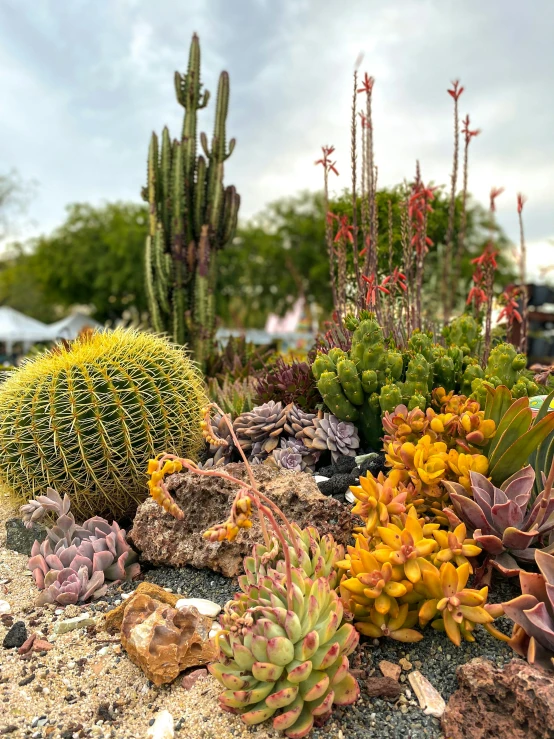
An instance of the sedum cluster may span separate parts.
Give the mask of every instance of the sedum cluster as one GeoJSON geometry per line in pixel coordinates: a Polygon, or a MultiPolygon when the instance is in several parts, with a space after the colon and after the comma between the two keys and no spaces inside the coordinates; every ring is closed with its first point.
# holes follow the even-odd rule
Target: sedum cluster
{"type": "Polygon", "coordinates": [[[356,627],[360,633],[375,638],[386,636],[405,642],[418,642],[424,637],[415,627],[423,628],[429,623],[437,630],[445,631],[452,642],[459,647],[461,640],[474,641],[473,632],[476,624],[481,624],[495,635],[499,634],[491,625],[499,610],[487,604],[488,588],[474,589],[466,587],[472,569],[469,559],[478,555],[481,550],[472,539],[466,538],[466,526],[461,524],[449,532],[440,529],[440,524],[426,522],[418,517],[416,509],[412,504],[408,510],[397,514],[388,513],[388,521],[384,526],[376,526],[370,537],[362,533],[355,534],[356,546],[348,547],[347,558],[337,565],[348,570],[348,575],[341,583],[340,592],[344,603],[353,616],[356,627]]]}
{"type": "Polygon", "coordinates": [[[429,407],[425,412],[418,408],[410,410],[404,405],[399,405],[392,413],[386,412],[383,418],[384,435],[384,446],[387,464],[393,468],[401,481],[412,486],[419,496],[436,511],[441,509],[448,498],[442,484],[446,480],[455,481],[469,491],[471,486],[469,476],[472,471],[487,475],[489,462],[482,449],[496,433],[495,421],[486,418],[478,403],[463,396],[456,396],[439,388],[433,392],[433,400],[440,412],[429,407]]]}

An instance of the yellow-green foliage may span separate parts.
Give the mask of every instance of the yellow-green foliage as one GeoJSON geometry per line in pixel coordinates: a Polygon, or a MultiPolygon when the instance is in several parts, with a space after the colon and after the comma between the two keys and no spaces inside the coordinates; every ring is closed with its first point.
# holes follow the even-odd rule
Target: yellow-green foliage
{"type": "Polygon", "coordinates": [[[92,514],[118,516],[132,512],[147,493],[144,471],[149,458],[162,449],[193,458],[203,443],[200,425],[202,407],[207,403],[201,376],[183,351],[162,338],[130,329],[119,329],[112,332],[98,332],[25,362],[0,388],[0,478],[16,500],[25,500],[44,492],[49,485],[70,496],[73,510],[84,519],[92,514]]]}

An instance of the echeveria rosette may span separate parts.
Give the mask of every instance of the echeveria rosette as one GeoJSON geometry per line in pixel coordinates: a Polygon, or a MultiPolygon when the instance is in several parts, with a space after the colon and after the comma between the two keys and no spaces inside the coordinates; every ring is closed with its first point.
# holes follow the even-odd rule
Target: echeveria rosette
{"type": "Polygon", "coordinates": [[[513,576],[521,572],[517,560],[524,562],[534,562],[537,550],[536,545],[554,529],[554,501],[549,492],[542,491],[530,507],[529,503],[536,475],[529,465],[509,477],[499,489],[481,473],[470,472],[472,498],[468,496],[466,491],[460,484],[443,481],[449,493],[454,511],[445,511],[452,524],[459,523],[460,519],[473,531],[473,539],[491,558],[491,563],[505,575],[513,576]]]}
{"type": "Polygon", "coordinates": [[[328,579],[323,577],[313,580],[305,576],[303,571],[293,568],[292,573],[292,609],[288,608],[286,575],[270,569],[263,581],[263,589],[270,598],[272,605],[249,608],[233,629],[220,632],[217,642],[220,650],[218,661],[207,668],[225,689],[218,698],[223,710],[240,715],[244,723],[251,726],[273,717],[273,727],[292,739],[300,739],[308,735],[316,720],[324,720],[331,712],[333,705],[350,705],[359,697],[359,686],[350,671],[348,657],[358,644],[359,636],[352,624],[343,623],[343,606],[336,592],[330,588],[328,579]]]}
{"type": "Polygon", "coordinates": [[[303,439],[304,443],[309,449],[323,451],[327,449],[331,451],[332,458],[335,463],[342,456],[355,456],[360,445],[359,433],[353,423],[339,420],[334,414],[324,412],[323,417],[314,419],[314,426],[305,429],[303,439]]]}
{"type": "Polygon", "coordinates": [[[554,556],[538,550],[535,556],[540,573],[520,572],[521,595],[512,600],[502,604],[505,614],[515,623],[511,639],[509,643],[516,652],[527,659],[530,664],[536,664],[554,671],[554,556]]]}
{"type": "MultiPolygon", "coordinates": [[[[98,597],[105,592],[104,582],[134,578],[140,571],[137,556],[126,540],[126,533],[115,521],[111,524],[103,518],[94,517],[78,525],[69,510],[69,499],[66,495],[63,500],[54,490],[49,490],[47,495],[36,500],[48,512],[58,512],[57,523],[47,530],[47,537],[42,543],[34,541],[28,565],[40,590],[48,590],[49,595],[39,596],[40,602],[81,602],[93,596],[98,597]],[[77,600],[66,601],[70,593],[77,593],[77,600]],[[49,599],[60,594],[61,600],[49,599]],[[76,578],[69,578],[71,572],[76,573],[76,578]]],[[[38,507],[30,517],[37,521],[38,507]]]]}

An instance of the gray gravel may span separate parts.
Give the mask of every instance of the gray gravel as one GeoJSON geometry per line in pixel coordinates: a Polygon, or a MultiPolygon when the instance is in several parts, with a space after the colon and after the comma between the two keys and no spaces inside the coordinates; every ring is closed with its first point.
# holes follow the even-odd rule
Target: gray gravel
{"type": "MultiPolygon", "coordinates": [[[[344,739],[443,739],[439,719],[423,714],[406,678],[411,669],[419,669],[446,701],[457,688],[456,667],[477,657],[484,657],[501,666],[516,656],[505,643],[493,638],[480,626],[474,631],[475,643],[463,642],[461,648],[456,648],[445,636],[428,627],[425,631],[425,638],[417,644],[405,644],[391,640],[374,640],[362,638],[360,647],[350,659],[361,686],[360,700],[354,706],[335,708],[330,719],[323,727],[314,729],[313,739],[337,739],[341,730],[344,739]],[[366,680],[381,675],[378,665],[382,659],[398,664],[403,657],[413,665],[408,671],[403,671],[400,679],[406,690],[397,700],[369,698],[364,688],[366,680]]],[[[146,569],[141,578],[167,588],[178,594],[208,598],[224,605],[238,589],[238,582],[207,569],[198,570],[188,566],[176,569],[167,567],[146,569]]],[[[490,598],[491,602],[501,602],[519,595],[518,578],[507,579],[494,575],[490,598]]],[[[104,600],[112,604],[121,597],[121,593],[133,590],[137,583],[124,583],[118,587],[111,588],[104,600]]],[[[499,619],[496,625],[508,634],[512,624],[506,619],[499,619]]]]}

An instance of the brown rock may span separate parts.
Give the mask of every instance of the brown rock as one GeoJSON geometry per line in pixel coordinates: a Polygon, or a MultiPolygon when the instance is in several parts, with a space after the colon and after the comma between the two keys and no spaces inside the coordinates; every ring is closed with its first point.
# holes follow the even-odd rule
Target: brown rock
{"type": "Polygon", "coordinates": [[[191,607],[177,610],[166,604],[162,604],[147,595],[141,594],[129,600],[126,605],[121,630],[122,644],[130,659],[142,669],[150,680],[157,686],[171,682],[187,667],[205,664],[213,660],[217,652],[214,642],[209,637],[212,621],[209,617],[201,616],[195,608],[191,607]]]}
{"type": "Polygon", "coordinates": [[[183,678],[182,683],[182,687],[186,690],[190,690],[199,678],[207,676],[208,673],[206,668],[199,668],[189,673],[183,678]]]}
{"type": "Polygon", "coordinates": [[[18,649],[18,654],[23,655],[30,651],[36,638],[36,634],[32,633],[18,649]]]}
{"type": "Polygon", "coordinates": [[[396,698],[403,692],[403,688],[397,681],[390,677],[372,677],[367,680],[365,684],[365,690],[369,697],[396,698]]]}
{"type": "MultiPolygon", "coordinates": [[[[201,476],[188,473],[167,477],[168,489],[185,514],[184,520],[178,522],[151,499],[141,504],[136,515],[130,537],[144,559],[156,565],[182,566],[188,564],[201,568],[207,567],[231,577],[242,572],[242,559],[251,553],[253,542],[262,541],[260,528],[255,515],[253,528],[241,530],[235,542],[208,542],[202,535],[209,527],[226,519],[237,490],[237,485],[215,477],[201,476]]],[[[260,490],[279,506],[290,520],[302,526],[314,525],[320,534],[331,533],[341,544],[349,544],[353,527],[356,523],[347,506],[334,499],[321,494],[312,476],[307,473],[288,473],[261,465],[252,468],[260,490]]],[[[244,463],[228,465],[224,470],[238,479],[247,479],[244,463]]]]}
{"type": "Polygon", "coordinates": [[[35,652],[48,651],[53,649],[53,644],[45,640],[39,639],[35,639],[32,646],[32,651],[35,652]]]}
{"type": "Polygon", "coordinates": [[[402,669],[402,670],[407,671],[411,670],[413,666],[411,662],[405,658],[401,658],[400,660],[399,658],[399,664],[402,669]]]}
{"type": "Polygon", "coordinates": [[[392,679],[398,682],[402,669],[400,665],[391,662],[386,660],[379,661],[379,668],[384,676],[392,679]]]}
{"type": "Polygon", "coordinates": [[[134,599],[140,595],[146,595],[161,603],[175,607],[180,596],[168,592],[159,586],[148,582],[144,582],[139,584],[137,588],[131,596],[114,609],[110,611],[105,615],[104,622],[104,629],[110,633],[117,633],[120,631],[125,610],[134,599]]]}
{"type": "Polygon", "coordinates": [[[445,735],[450,739],[483,739],[491,737],[500,737],[507,739],[554,739],[554,675],[518,659],[514,659],[502,668],[498,668],[489,661],[479,657],[458,668],[457,675],[460,687],[451,697],[442,719],[442,727],[445,735]]]}

